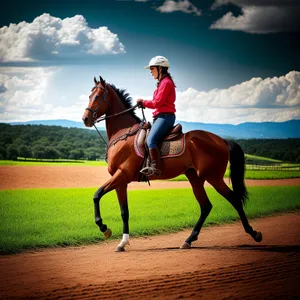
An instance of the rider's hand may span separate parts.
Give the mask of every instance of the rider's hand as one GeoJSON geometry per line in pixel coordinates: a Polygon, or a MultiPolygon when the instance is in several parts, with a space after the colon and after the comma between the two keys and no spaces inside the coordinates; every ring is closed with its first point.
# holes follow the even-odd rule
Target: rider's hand
{"type": "Polygon", "coordinates": [[[140,99],[140,98],[136,100],[137,105],[142,108],[143,108],[143,103],[142,105],[143,99],[140,99]]]}

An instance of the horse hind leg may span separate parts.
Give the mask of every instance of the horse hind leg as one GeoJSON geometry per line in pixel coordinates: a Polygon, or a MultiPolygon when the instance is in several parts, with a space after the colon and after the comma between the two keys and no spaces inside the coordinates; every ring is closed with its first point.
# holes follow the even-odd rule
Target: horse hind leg
{"type": "Polygon", "coordinates": [[[187,177],[193,189],[194,194],[200,206],[201,210],[200,216],[195,226],[192,231],[191,235],[188,237],[184,243],[181,248],[186,249],[187,249],[191,248],[191,244],[198,239],[198,236],[203,225],[212,208],[212,205],[205,191],[204,186],[204,180],[198,177],[197,172],[193,169],[189,169],[185,174],[187,177]]]}
{"type": "Polygon", "coordinates": [[[253,229],[250,225],[244,211],[242,200],[237,197],[233,191],[227,186],[223,179],[222,180],[215,182],[209,182],[216,190],[219,194],[221,194],[224,198],[228,200],[231,205],[235,208],[238,213],[245,231],[246,233],[250,234],[253,239],[257,242],[261,242],[262,240],[262,233],[254,230],[253,229]]]}

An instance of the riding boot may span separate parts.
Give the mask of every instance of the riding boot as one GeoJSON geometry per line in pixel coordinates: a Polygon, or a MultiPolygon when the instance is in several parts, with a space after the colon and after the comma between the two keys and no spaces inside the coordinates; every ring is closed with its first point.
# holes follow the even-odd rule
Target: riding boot
{"type": "Polygon", "coordinates": [[[156,175],[154,176],[159,176],[161,175],[160,156],[160,152],[158,148],[157,147],[155,148],[149,149],[150,158],[151,162],[151,167],[147,167],[143,168],[140,172],[147,176],[151,176],[156,175]]]}

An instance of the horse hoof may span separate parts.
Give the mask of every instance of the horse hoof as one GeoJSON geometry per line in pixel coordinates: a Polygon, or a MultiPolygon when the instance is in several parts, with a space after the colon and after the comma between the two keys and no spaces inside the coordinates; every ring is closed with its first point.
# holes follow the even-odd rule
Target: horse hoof
{"type": "Polygon", "coordinates": [[[111,229],[107,228],[107,229],[104,233],[104,234],[106,238],[110,238],[112,234],[112,233],[111,229]]]}
{"type": "Polygon", "coordinates": [[[255,236],[253,237],[256,242],[261,242],[262,240],[262,233],[260,232],[256,232],[255,236]]]}
{"type": "Polygon", "coordinates": [[[190,249],[191,247],[191,245],[186,242],[179,248],[184,249],[190,249]]]}
{"type": "Polygon", "coordinates": [[[117,246],[117,249],[116,247],[115,252],[124,252],[125,251],[124,247],[117,246]]]}

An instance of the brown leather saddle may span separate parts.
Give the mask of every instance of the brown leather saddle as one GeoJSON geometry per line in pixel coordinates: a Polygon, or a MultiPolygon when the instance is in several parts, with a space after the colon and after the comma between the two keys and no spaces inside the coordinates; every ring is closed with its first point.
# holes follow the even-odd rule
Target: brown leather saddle
{"type": "MultiPolygon", "coordinates": [[[[183,154],[185,150],[185,134],[183,134],[181,124],[176,124],[167,134],[163,142],[159,145],[160,153],[160,157],[163,158],[175,157],[179,156],[183,154]]],[[[146,139],[148,135],[151,128],[151,123],[145,123],[138,132],[135,137],[134,146],[136,154],[141,157],[144,158],[148,151],[146,144],[146,139]]]]}

